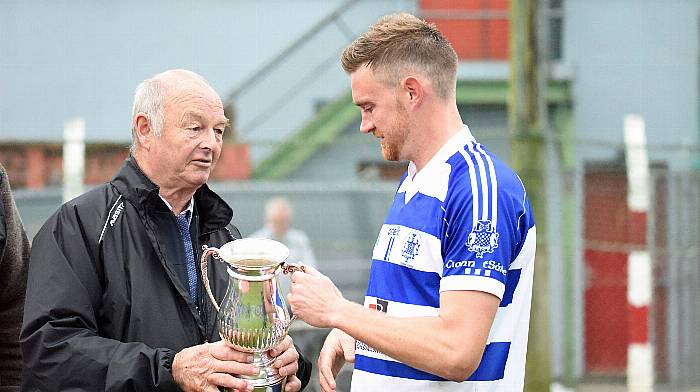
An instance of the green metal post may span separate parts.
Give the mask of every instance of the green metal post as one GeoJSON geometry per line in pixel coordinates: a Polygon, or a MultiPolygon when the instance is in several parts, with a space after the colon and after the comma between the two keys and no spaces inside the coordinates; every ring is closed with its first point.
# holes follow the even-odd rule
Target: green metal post
{"type": "Polygon", "coordinates": [[[537,228],[537,247],[530,327],[527,356],[525,382],[525,391],[532,392],[549,391],[551,382],[549,316],[549,286],[546,230],[545,185],[545,144],[544,131],[540,121],[541,105],[544,104],[539,95],[539,67],[537,25],[538,7],[537,0],[510,0],[510,65],[511,73],[509,103],[509,124],[512,134],[512,165],[523,180],[533,207],[537,228]]]}

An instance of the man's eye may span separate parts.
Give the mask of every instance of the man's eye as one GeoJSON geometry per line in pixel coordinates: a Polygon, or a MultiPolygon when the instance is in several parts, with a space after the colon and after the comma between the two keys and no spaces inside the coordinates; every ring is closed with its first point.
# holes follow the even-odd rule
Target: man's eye
{"type": "Polygon", "coordinates": [[[214,128],[214,132],[218,135],[223,135],[224,133],[224,129],[222,128],[214,128]]]}
{"type": "Polygon", "coordinates": [[[197,133],[200,132],[201,128],[199,127],[188,127],[187,130],[193,133],[197,133]]]}

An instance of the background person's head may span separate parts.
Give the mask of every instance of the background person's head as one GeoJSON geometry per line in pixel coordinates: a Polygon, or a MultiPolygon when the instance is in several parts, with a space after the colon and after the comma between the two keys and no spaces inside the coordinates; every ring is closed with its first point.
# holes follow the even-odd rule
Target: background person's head
{"type": "Polygon", "coordinates": [[[272,232],[273,236],[277,239],[280,239],[284,237],[291,224],[291,220],[293,215],[293,208],[287,199],[282,197],[275,197],[268,200],[265,206],[265,220],[266,224],[272,232]]]}
{"type": "Polygon", "coordinates": [[[225,118],[221,100],[205,79],[193,72],[184,70],[168,70],[144,81],[137,87],[134,98],[132,130],[132,152],[143,171],[160,187],[170,191],[184,190],[193,192],[206,182],[220,155],[223,133],[229,121],[225,118]]]}

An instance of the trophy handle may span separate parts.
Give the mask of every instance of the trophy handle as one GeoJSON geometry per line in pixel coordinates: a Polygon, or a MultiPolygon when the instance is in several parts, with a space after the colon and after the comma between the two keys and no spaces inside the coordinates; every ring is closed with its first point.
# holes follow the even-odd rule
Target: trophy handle
{"type": "Polygon", "coordinates": [[[219,259],[219,249],[214,247],[209,247],[206,245],[202,246],[203,251],[201,261],[201,266],[202,278],[207,293],[215,308],[219,313],[220,307],[213,294],[210,287],[210,283],[208,278],[207,267],[207,258],[211,253],[215,259],[219,259]]]}
{"type": "MultiPolygon", "coordinates": [[[[281,262],[281,271],[285,274],[291,274],[296,271],[306,272],[304,264],[298,263],[293,263],[281,262]]],[[[287,328],[297,319],[296,315],[292,314],[289,321],[286,324],[285,328],[287,328]]]]}
{"type": "Polygon", "coordinates": [[[297,264],[282,262],[281,265],[282,272],[285,274],[290,274],[296,271],[306,272],[305,270],[305,266],[302,264],[297,264]]]}

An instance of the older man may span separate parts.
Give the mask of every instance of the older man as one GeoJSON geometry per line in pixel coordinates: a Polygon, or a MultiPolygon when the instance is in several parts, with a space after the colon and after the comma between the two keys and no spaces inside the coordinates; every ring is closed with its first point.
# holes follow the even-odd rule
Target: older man
{"type": "MultiPolygon", "coordinates": [[[[59,391],[68,390],[158,390],[217,391],[218,386],[244,391],[253,389],[249,382],[233,375],[257,375],[250,354],[239,352],[220,340],[215,326],[216,314],[203,291],[202,281],[195,263],[201,254],[201,245],[219,246],[240,237],[238,229],[231,225],[232,209],[205,185],[220,155],[223,135],[228,123],[219,97],[202,77],[186,70],[170,70],[145,81],[136,89],[133,112],[132,153],[113,180],[63,205],[45,224],[34,239],[21,341],[26,370],[23,376],[23,390],[59,391]]],[[[280,375],[290,375],[285,391],[298,391],[303,385],[295,375],[298,369],[308,375],[308,364],[302,361],[288,337],[271,351],[280,375]]],[[[211,263],[209,275],[212,290],[220,301],[227,287],[226,274],[221,263],[211,263]]]]}

